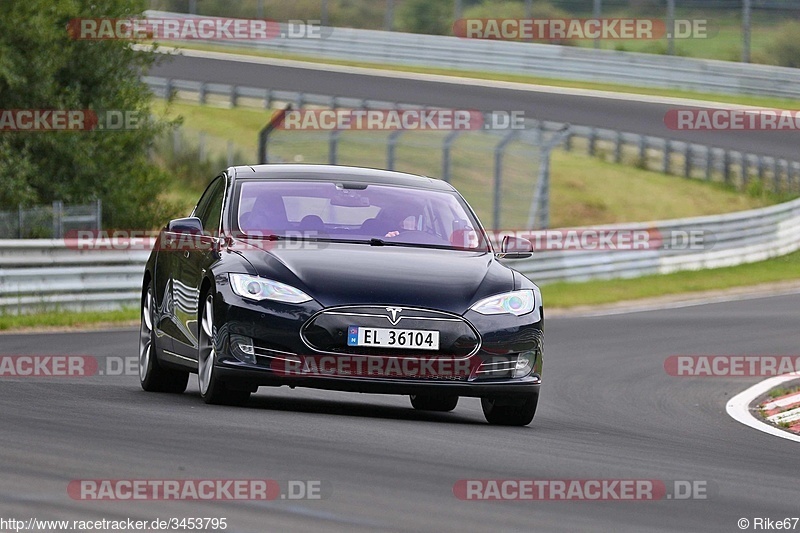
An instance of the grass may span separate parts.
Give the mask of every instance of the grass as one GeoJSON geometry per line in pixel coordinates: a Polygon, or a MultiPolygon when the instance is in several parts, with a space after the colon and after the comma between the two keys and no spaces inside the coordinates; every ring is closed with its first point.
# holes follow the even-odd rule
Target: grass
{"type": "Polygon", "coordinates": [[[789,388],[787,387],[778,387],[770,390],[768,394],[769,398],[773,399],[788,395],[796,392],[800,390],[800,386],[799,386],[789,388]]]}
{"type": "Polygon", "coordinates": [[[270,58],[302,61],[334,65],[381,69],[402,72],[409,72],[522,83],[547,86],[606,91],[624,93],[691,99],[779,109],[798,109],[798,101],[794,99],[745,95],[735,95],[683,90],[642,87],[623,84],[579,81],[540,76],[517,74],[510,74],[451,68],[437,68],[413,65],[392,65],[363,61],[352,61],[285,53],[206,44],[190,43],[192,44],[180,44],[180,48],[228,53],[270,58]]]}
{"type": "Polygon", "coordinates": [[[596,305],[668,295],[726,289],[759,284],[800,279],[800,251],[788,255],[760,262],[716,269],[678,272],[673,274],[645,276],[633,279],[599,280],[576,283],[559,282],[543,285],[542,291],[546,307],[555,308],[566,308],[589,305],[596,305]]]}
{"type": "Polygon", "coordinates": [[[139,319],[139,308],[124,308],[119,310],[103,311],[83,311],[79,312],[67,311],[51,311],[40,313],[13,315],[9,314],[0,314],[0,331],[21,330],[39,328],[80,328],[92,325],[96,326],[101,324],[116,325],[127,325],[139,319]]]}
{"type": "MultiPolygon", "coordinates": [[[[766,193],[744,194],[722,185],[669,176],[628,165],[616,164],[578,153],[555,150],[551,160],[551,227],[560,227],[666,219],[715,214],[756,208],[776,203],[784,198],[766,193]]],[[[207,132],[206,142],[209,152],[224,153],[229,138],[245,159],[237,164],[256,162],[256,134],[270,118],[272,111],[255,108],[228,108],[184,102],[173,102],[169,108],[170,116],[182,115],[185,133],[196,140],[199,131],[207,132]]],[[[492,215],[492,183],[493,161],[492,149],[496,140],[478,132],[462,135],[452,148],[453,183],[465,196],[485,223],[490,223],[492,215]]],[[[504,161],[502,228],[525,228],[536,176],[535,157],[530,148],[520,143],[511,143],[504,161]]],[[[416,132],[402,137],[396,153],[396,168],[400,170],[438,176],[441,168],[441,143],[444,132],[416,132]]],[[[387,132],[352,132],[341,136],[339,164],[385,167],[385,145],[387,132]]],[[[302,137],[292,137],[298,133],[278,132],[270,148],[270,154],[288,161],[327,162],[327,133],[304,133],[302,137]]],[[[180,201],[187,209],[194,204],[200,191],[198,187],[176,182],[176,186],[166,194],[167,199],[180,201]]],[[[162,113],[166,104],[159,100],[155,110],[162,113]]]]}

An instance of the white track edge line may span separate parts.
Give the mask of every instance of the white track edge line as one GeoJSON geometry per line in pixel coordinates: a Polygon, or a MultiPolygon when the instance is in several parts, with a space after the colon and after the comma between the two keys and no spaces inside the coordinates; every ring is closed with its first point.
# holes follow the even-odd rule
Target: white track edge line
{"type": "Polygon", "coordinates": [[[800,373],[791,373],[769,378],[753,386],[738,394],[729,400],[726,406],[726,410],[727,414],[737,421],[756,430],[775,436],[800,443],[800,435],[781,430],[775,427],[761,421],[752,415],[749,408],[750,404],[759,396],[766,393],[771,389],[783,383],[800,378],[800,373]]]}

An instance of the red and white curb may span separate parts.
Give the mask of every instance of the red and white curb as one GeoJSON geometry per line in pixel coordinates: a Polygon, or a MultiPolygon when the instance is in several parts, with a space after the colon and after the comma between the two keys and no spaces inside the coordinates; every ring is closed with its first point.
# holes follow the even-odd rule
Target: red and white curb
{"type": "Polygon", "coordinates": [[[768,421],[777,424],[784,423],[788,425],[788,429],[796,433],[800,433],[800,392],[797,392],[779,397],[765,403],[761,406],[768,421]]]}
{"type": "MultiPolygon", "coordinates": [[[[768,434],[797,442],[800,442],[800,434],[795,434],[778,428],[766,423],[754,416],[750,409],[750,405],[759,397],[784,383],[800,378],[800,373],[792,373],[770,378],[759,383],[738,394],[729,400],[726,406],[726,412],[735,420],[743,424],[768,434]]],[[[764,407],[779,402],[790,402],[786,406],[795,405],[789,398],[800,397],[800,394],[794,394],[768,402],[764,407]]],[[[800,420],[800,408],[776,414],[772,416],[785,415],[792,411],[797,411],[797,420],[800,420]]],[[[774,405],[771,409],[780,409],[782,405],[774,405]]],[[[785,420],[781,419],[776,422],[784,421],[791,422],[791,420],[785,420]]]]}

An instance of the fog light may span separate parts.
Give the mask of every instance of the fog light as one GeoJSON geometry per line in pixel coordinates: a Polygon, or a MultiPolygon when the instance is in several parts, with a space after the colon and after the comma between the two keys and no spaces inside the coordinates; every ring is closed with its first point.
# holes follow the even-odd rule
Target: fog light
{"type": "Polygon", "coordinates": [[[528,376],[533,369],[536,360],[537,352],[535,351],[527,351],[519,354],[517,360],[513,373],[513,378],[520,378],[528,376]]]}
{"type": "Polygon", "coordinates": [[[249,364],[256,364],[256,360],[252,338],[240,335],[232,334],[230,337],[231,351],[234,357],[241,362],[249,364]]]}

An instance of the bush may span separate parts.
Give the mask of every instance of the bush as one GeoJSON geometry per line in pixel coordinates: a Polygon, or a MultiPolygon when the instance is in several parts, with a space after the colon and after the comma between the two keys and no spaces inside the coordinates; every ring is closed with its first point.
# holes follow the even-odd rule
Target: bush
{"type": "Polygon", "coordinates": [[[406,32],[436,35],[447,35],[452,33],[453,11],[454,6],[452,0],[407,0],[399,7],[397,15],[397,29],[406,32]]]}
{"type": "Polygon", "coordinates": [[[797,38],[800,33],[800,22],[793,21],[785,23],[775,30],[773,39],[766,47],[766,59],[772,64],[788,67],[796,68],[800,67],[800,39],[797,38]]]}

